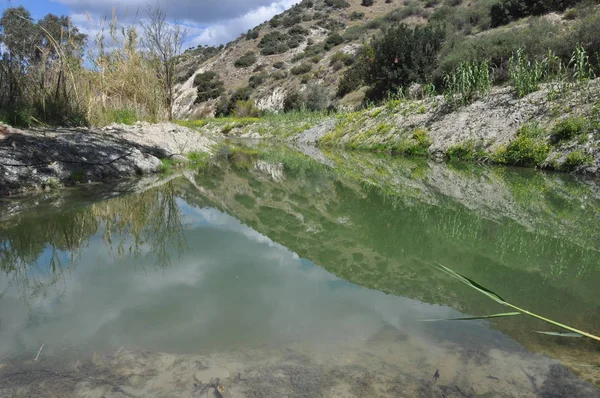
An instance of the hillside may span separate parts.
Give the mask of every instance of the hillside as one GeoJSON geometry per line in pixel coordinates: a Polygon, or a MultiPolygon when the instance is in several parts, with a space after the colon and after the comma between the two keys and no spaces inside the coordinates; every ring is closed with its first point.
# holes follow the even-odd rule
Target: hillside
{"type": "Polygon", "coordinates": [[[543,10],[557,10],[562,12],[537,12],[538,16],[527,16],[526,12],[505,11],[524,18],[503,19],[494,15],[493,9],[502,3],[510,6],[511,0],[375,0],[371,6],[362,5],[372,2],[361,0],[304,0],[294,7],[249,31],[236,40],[220,48],[202,47],[186,51],[179,59],[176,91],[175,116],[181,118],[192,119],[230,113],[237,101],[252,100],[260,110],[283,110],[286,97],[292,103],[294,96],[310,87],[325,107],[332,105],[338,108],[354,107],[363,102],[366,89],[354,84],[346,95],[338,95],[338,85],[344,73],[356,64],[361,46],[384,28],[405,23],[410,26],[439,25],[445,28],[445,37],[431,79],[439,90],[444,76],[462,61],[489,59],[496,83],[507,79],[507,64],[511,54],[522,45],[530,56],[541,55],[551,49],[566,62],[577,42],[586,42],[593,49],[597,43],[593,33],[598,19],[593,3],[569,0],[560,2],[539,2],[553,4],[543,10]],[[566,5],[572,5],[577,8],[566,9],[566,5]]]}

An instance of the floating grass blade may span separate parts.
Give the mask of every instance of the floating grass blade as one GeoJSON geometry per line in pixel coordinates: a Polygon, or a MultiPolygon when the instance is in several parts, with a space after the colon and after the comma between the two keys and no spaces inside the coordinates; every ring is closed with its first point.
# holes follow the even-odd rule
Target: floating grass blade
{"type": "Polygon", "coordinates": [[[540,334],[543,334],[553,336],[563,337],[580,338],[584,336],[578,333],[566,332],[557,332],[537,331],[533,331],[540,334]]]}
{"type": "Polygon", "coordinates": [[[516,316],[522,314],[519,312],[511,312],[507,313],[502,313],[482,316],[466,317],[457,318],[443,319],[423,319],[419,321],[426,322],[449,321],[455,321],[472,320],[487,319],[505,317],[516,316]]]}
{"type": "Polygon", "coordinates": [[[429,265],[431,265],[457,279],[474,289],[484,294],[495,301],[501,304],[509,307],[522,313],[536,318],[574,333],[596,340],[600,342],[600,337],[577,329],[552,320],[526,310],[508,302],[494,292],[486,288],[474,281],[439,263],[429,265]]]}

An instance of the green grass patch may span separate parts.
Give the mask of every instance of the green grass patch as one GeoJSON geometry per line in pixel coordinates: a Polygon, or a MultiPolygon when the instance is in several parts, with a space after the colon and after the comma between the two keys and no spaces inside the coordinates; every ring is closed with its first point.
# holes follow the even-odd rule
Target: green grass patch
{"type": "Polygon", "coordinates": [[[204,119],[199,119],[197,120],[180,120],[174,121],[175,124],[192,129],[200,129],[208,124],[208,120],[204,119]]]}
{"type": "Polygon", "coordinates": [[[598,124],[581,117],[573,117],[565,119],[559,121],[552,129],[550,139],[552,143],[557,143],[570,140],[574,138],[590,132],[594,127],[598,128],[598,124]]]}
{"type": "Polygon", "coordinates": [[[542,166],[550,151],[550,147],[545,138],[545,131],[537,124],[532,123],[524,125],[518,132],[517,137],[513,141],[506,146],[502,147],[495,152],[492,158],[495,162],[501,164],[531,167],[537,167],[542,166]]]}
{"type": "Polygon", "coordinates": [[[576,150],[568,154],[564,163],[560,165],[559,169],[563,171],[573,171],[580,167],[593,164],[594,157],[580,150],[576,150]]]}
{"type": "Polygon", "coordinates": [[[160,173],[164,174],[168,174],[172,172],[175,166],[175,162],[170,158],[163,158],[165,159],[161,159],[161,165],[158,170],[160,173]]]}
{"type": "Polygon", "coordinates": [[[449,161],[471,161],[471,162],[483,159],[489,157],[488,153],[485,151],[484,146],[482,141],[473,140],[469,140],[449,147],[446,153],[446,156],[449,161]]]}
{"type": "Polygon", "coordinates": [[[209,162],[210,158],[210,154],[203,152],[189,152],[186,157],[189,161],[189,165],[194,167],[195,168],[203,168],[207,166],[209,162]]]}
{"type": "Polygon", "coordinates": [[[136,123],[138,120],[137,110],[129,108],[125,108],[121,109],[110,111],[108,115],[109,123],[115,123],[119,124],[132,125],[136,123]]]}

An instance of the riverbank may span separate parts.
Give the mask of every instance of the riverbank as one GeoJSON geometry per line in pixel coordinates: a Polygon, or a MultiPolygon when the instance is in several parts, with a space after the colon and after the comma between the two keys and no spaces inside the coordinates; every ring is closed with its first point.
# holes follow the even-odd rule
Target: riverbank
{"type": "Polygon", "coordinates": [[[391,99],[383,105],[354,112],[314,118],[309,125],[291,124],[277,128],[265,128],[273,122],[259,119],[231,119],[226,123],[222,121],[204,122],[197,130],[207,132],[220,132],[230,137],[258,138],[297,142],[322,146],[383,152],[394,154],[425,156],[438,160],[471,161],[540,168],[600,176],[600,79],[578,83],[547,84],[539,90],[520,99],[511,87],[496,88],[483,98],[465,106],[451,105],[441,96],[418,99],[391,99]]]}
{"type": "Polygon", "coordinates": [[[137,123],[133,125],[111,125],[101,129],[75,128],[54,128],[23,130],[12,128],[4,125],[0,126],[0,196],[8,196],[36,190],[50,190],[61,186],[142,176],[158,172],[163,168],[165,160],[185,162],[187,153],[209,154],[221,137],[208,134],[198,134],[190,129],[170,123],[151,124],[147,123],[137,123]]]}
{"type": "Polygon", "coordinates": [[[210,154],[214,145],[227,138],[255,138],[334,148],[380,152],[396,155],[428,157],[437,161],[480,162],[554,170],[600,177],[600,79],[578,83],[548,84],[520,99],[511,87],[498,88],[468,105],[450,105],[443,96],[414,99],[391,99],[380,105],[357,111],[333,114],[301,112],[268,115],[261,118],[223,118],[155,124],[113,125],[100,129],[81,128],[20,130],[2,126],[0,134],[0,196],[81,183],[110,180],[155,173],[164,169],[171,160],[185,162],[188,153],[210,154]]]}

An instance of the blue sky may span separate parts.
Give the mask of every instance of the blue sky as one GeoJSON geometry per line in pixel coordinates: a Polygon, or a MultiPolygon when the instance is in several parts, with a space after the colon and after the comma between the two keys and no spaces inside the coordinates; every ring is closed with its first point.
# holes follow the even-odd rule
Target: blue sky
{"type": "Polygon", "coordinates": [[[30,11],[34,19],[40,19],[44,16],[49,13],[59,14],[63,15],[69,13],[69,9],[62,4],[57,2],[46,0],[14,0],[10,1],[2,0],[0,7],[2,11],[11,5],[15,7],[21,5],[30,11]]]}
{"type": "Polygon", "coordinates": [[[149,4],[153,6],[157,5],[166,11],[169,16],[183,23],[189,27],[188,41],[186,47],[201,45],[213,45],[224,44],[234,39],[244,32],[284,11],[301,0],[9,0],[0,0],[0,12],[10,6],[15,7],[21,5],[28,9],[36,20],[41,18],[48,13],[70,16],[74,24],[84,33],[93,36],[102,17],[111,15],[114,6],[121,22],[131,23],[140,22],[133,19],[136,10],[144,10],[149,4]]]}

